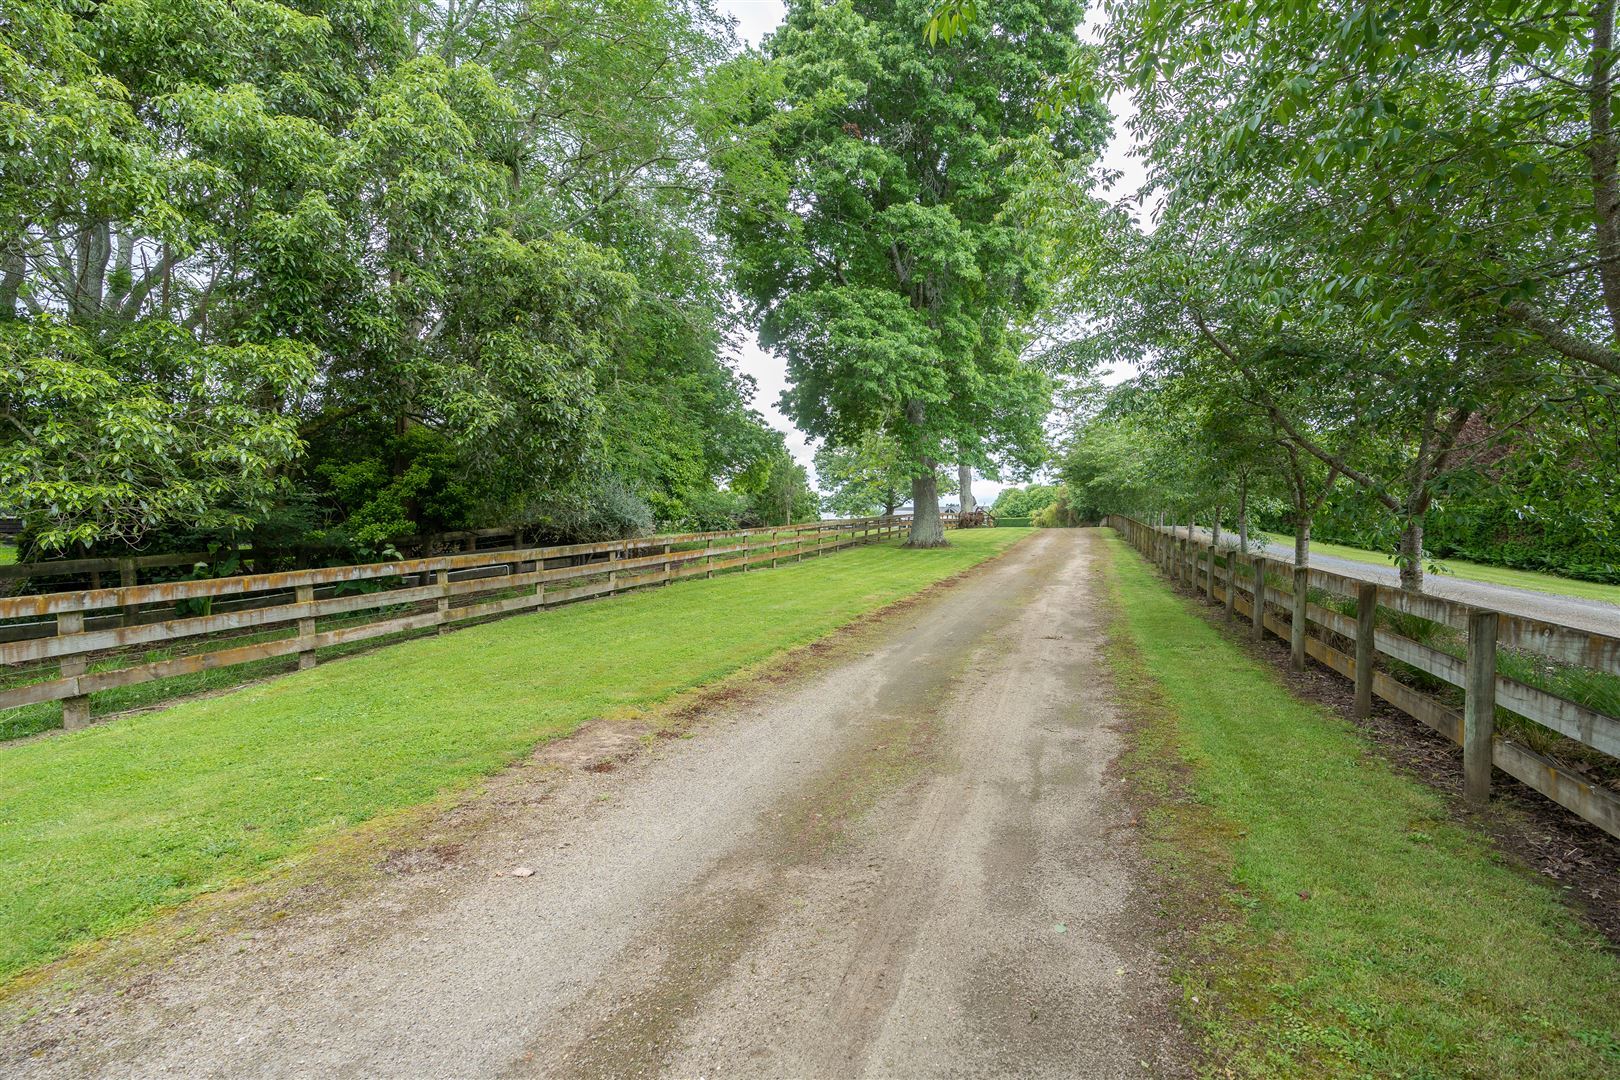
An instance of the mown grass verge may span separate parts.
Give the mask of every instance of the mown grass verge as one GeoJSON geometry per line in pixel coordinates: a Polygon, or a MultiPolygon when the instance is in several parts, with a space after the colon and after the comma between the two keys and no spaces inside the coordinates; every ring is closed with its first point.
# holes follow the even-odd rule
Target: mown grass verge
{"type": "Polygon", "coordinates": [[[990,558],[1027,534],[1024,529],[952,532],[950,548],[910,552],[893,544],[855,549],[773,570],[698,581],[481,625],[438,638],[418,639],[230,693],[124,718],[78,732],[0,747],[0,978],[8,977],[196,895],[255,877],[364,821],[419,803],[499,769],[545,740],[565,735],[595,717],[627,716],[766,660],[990,558]]]}
{"type": "Polygon", "coordinates": [[[1503,858],[1480,832],[1454,821],[1442,794],[1393,770],[1352,727],[1324,707],[1293,698],[1277,675],[1188,609],[1126,544],[1110,540],[1117,617],[1113,655],[1124,705],[1136,721],[1136,749],[1126,765],[1144,801],[1149,847],[1169,892],[1163,908],[1184,923],[1173,944],[1186,1015],[1206,1048],[1214,1075],[1434,1077],[1613,1077],[1620,1065],[1620,961],[1541,883],[1503,858]]]}
{"type": "MultiPolygon", "coordinates": [[[[1584,581],[1531,571],[1475,563],[1462,560],[1444,559],[1434,561],[1433,570],[1441,575],[1471,581],[1512,587],[1574,598],[1594,600],[1620,604],[1620,586],[1584,581]]],[[[1312,540],[1311,551],[1320,555],[1391,568],[1395,566],[1390,555],[1364,549],[1312,540]]],[[[1280,533],[1264,533],[1266,537],[1274,542],[1293,548],[1294,536],[1280,533]]]]}

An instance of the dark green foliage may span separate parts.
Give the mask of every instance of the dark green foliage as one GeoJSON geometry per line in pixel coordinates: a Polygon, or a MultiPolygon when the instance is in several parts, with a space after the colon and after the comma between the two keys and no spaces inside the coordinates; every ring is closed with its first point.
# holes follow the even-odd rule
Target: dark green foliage
{"type": "Polygon", "coordinates": [[[1051,501],[1034,513],[1030,519],[1032,526],[1043,528],[1071,528],[1083,524],[1086,519],[1076,507],[1071,505],[1070,496],[1066,489],[1058,488],[1051,501]]]}
{"type": "Polygon", "coordinates": [[[720,492],[782,451],[724,356],[734,320],[714,230],[714,178],[704,168],[709,142],[729,137],[707,97],[706,78],[736,47],[727,24],[705,0],[440,6],[409,0],[234,5],[218,0],[140,0],[67,9],[52,0],[21,0],[0,23],[0,137],[11,150],[0,184],[0,416],[0,486],[41,552],[250,545],[271,564],[373,556],[402,536],[502,524],[561,539],[738,520],[748,509],[720,492]]]}

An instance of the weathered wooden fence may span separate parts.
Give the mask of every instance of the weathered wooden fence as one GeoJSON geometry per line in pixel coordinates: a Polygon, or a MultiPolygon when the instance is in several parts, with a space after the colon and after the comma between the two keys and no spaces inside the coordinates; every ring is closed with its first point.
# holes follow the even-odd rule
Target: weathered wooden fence
{"type": "Polygon", "coordinates": [[[1496,733],[1497,709],[1505,710],[1611,757],[1620,757],[1620,720],[1580,703],[1498,673],[1498,648],[1533,654],[1553,664],[1609,676],[1620,675],[1620,639],[1446,600],[1222,548],[1128,518],[1112,517],[1106,522],[1173,579],[1203,592],[1209,602],[1225,604],[1228,618],[1246,616],[1257,639],[1268,630],[1290,644],[1292,666],[1302,670],[1308,656],[1354,682],[1356,715],[1367,715],[1376,696],[1463,746],[1465,796],[1479,804],[1489,798],[1493,765],[1604,830],[1620,837],[1620,793],[1589,781],[1555,761],[1496,733]],[[1460,657],[1378,625],[1379,607],[1466,633],[1466,657],[1460,657]],[[1463,691],[1462,712],[1378,669],[1380,657],[1395,660],[1463,691]],[[1312,601],[1311,589],[1356,600],[1354,617],[1312,601]]]}
{"type": "MultiPolygon", "coordinates": [[[[0,595],[4,594],[8,585],[20,582],[49,583],[60,589],[63,581],[87,581],[91,589],[98,589],[115,579],[121,588],[141,584],[141,577],[152,578],[151,572],[205,566],[216,568],[235,558],[247,570],[262,572],[267,568],[252,565],[256,556],[249,547],[234,550],[193,551],[51,559],[0,566],[0,595]]],[[[440,554],[514,550],[523,546],[523,530],[507,526],[448,532],[399,538],[388,542],[396,551],[410,558],[440,554]]],[[[294,554],[311,557],[316,553],[305,550],[294,554]]],[[[30,591],[50,591],[37,588],[30,591]]]]}
{"type": "Polygon", "coordinates": [[[909,518],[890,517],[818,522],[786,527],[650,537],[563,546],[445,555],[384,563],[58,592],[0,598],[0,671],[11,676],[0,690],[0,711],[62,700],[64,728],[73,729],[90,723],[90,695],[112,689],[270,658],[296,656],[299,668],[313,667],[322,648],[508,614],[734,570],[744,571],[894,537],[909,527],[909,518]],[[197,652],[147,661],[142,650],[178,642],[206,645],[197,652]],[[231,638],[254,639],[232,646],[231,638]]]}
{"type": "MultiPolygon", "coordinates": [[[[201,566],[216,568],[235,558],[242,567],[241,572],[267,572],[265,567],[254,565],[255,555],[249,547],[243,547],[233,551],[223,550],[50,559],[0,566],[0,597],[17,589],[18,583],[34,583],[31,593],[69,588],[72,581],[87,583],[91,589],[100,589],[115,577],[120,588],[139,585],[143,576],[149,585],[154,577],[162,578],[162,571],[201,566]],[[40,583],[49,583],[51,587],[39,588],[40,583]]],[[[439,554],[510,551],[524,547],[525,530],[514,525],[401,537],[388,543],[405,558],[419,558],[439,554]]],[[[958,513],[941,513],[947,528],[957,526],[958,513]]],[[[993,516],[982,524],[995,525],[993,516]]]]}

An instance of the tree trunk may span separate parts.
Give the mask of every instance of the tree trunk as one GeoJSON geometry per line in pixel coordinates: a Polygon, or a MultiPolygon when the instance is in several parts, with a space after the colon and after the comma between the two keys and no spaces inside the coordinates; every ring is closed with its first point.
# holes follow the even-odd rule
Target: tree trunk
{"type": "Polygon", "coordinates": [[[958,465],[960,498],[960,512],[966,514],[971,512],[977,507],[971,489],[973,471],[971,465],[958,465]]]}
{"type": "Polygon", "coordinates": [[[1410,517],[1401,535],[1397,561],[1399,569],[1400,587],[1405,591],[1422,592],[1424,575],[1423,554],[1424,524],[1421,516],[1410,517]]]}
{"type": "Polygon", "coordinates": [[[9,320],[17,318],[17,304],[26,275],[26,262],[21,255],[8,255],[4,261],[4,271],[0,278],[0,320],[9,320]]]}
{"type": "Polygon", "coordinates": [[[914,548],[934,548],[947,546],[940,515],[937,477],[933,468],[929,466],[924,473],[913,478],[912,485],[913,513],[907,547],[914,548]]]}
{"type": "Polygon", "coordinates": [[[1221,537],[1222,517],[1222,508],[1218,506],[1214,509],[1212,523],[1212,533],[1211,546],[1215,548],[1219,547],[1221,537]]]}
{"type": "Polygon", "coordinates": [[[1620,334],[1620,264],[1620,211],[1620,144],[1613,129],[1612,104],[1614,64],[1613,48],[1615,9],[1614,0],[1602,0],[1593,7],[1592,80],[1588,92],[1592,136],[1587,147],[1594,202],[1599,276],[1604,302],[1609,315],[1611,334],[1620,334]]]}
{"type": "Polygon", "coordinates": [[[1238,525],[1240,552],[1246,554],[1249,549],[1249,525],[1247,513],[1247,481],[1246,477],[1240,482],[1240,489],[1237,526],[1238,525]]]}
{"type": "Polygon", "coordinates": [[[1309,562],[1309,555],[1312,527],[1312,518],[1308,516],[1301,516],[1296,518],[1294,564],[1296,568],[1308,568],[1309,562]]]}

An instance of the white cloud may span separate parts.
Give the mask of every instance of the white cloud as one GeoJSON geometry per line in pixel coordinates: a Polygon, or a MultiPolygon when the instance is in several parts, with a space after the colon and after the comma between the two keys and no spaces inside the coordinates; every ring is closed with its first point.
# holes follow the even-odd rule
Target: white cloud
{"type": "Polygon", "coordinates": [[[736,19],[738,36],[745,43],[757,46],[764,34],[778,26],[786,13],[783,0],[720,0],[718,8],[736,19]]]}

